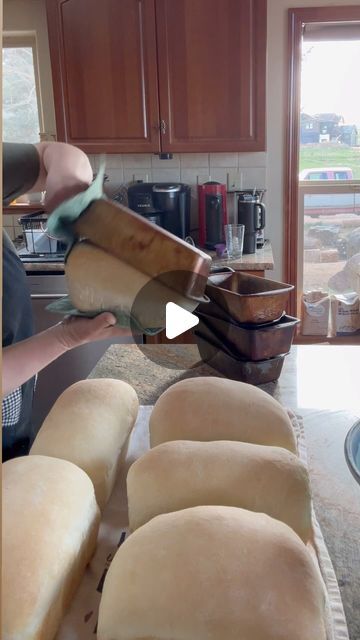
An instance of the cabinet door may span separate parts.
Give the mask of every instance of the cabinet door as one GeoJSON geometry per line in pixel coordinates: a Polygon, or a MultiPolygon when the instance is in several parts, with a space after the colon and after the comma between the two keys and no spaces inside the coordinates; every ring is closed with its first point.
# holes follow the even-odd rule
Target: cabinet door
{"type": "Polygon", "coordinates": [[[142,152],[159,151],[159,119],[157,78],[155,11],[154,0],[47,0],[48,25],[53,77],[58,139],[77,145],[89,153],[106,152],[142,152]]]}
{"type": "Polygon", "coordinates": [[[162,137],[162,147],[164,151],[184,152],[189,151],[256,151],[265,149],[266,17],[266,0],[156,0],[156,13],[159,73],[160,113],[166,127],[162,137]]]}

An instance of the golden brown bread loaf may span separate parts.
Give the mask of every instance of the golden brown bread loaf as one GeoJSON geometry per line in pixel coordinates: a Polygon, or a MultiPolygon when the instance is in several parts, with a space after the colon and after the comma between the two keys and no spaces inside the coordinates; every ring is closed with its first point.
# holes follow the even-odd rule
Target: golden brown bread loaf
{"type": "Polygon", "coordinates": [[[136,392],[130,385],[122,381],[106,378],[82,380],[72,385],[61,394],[50,411],[36,437],[31,449],[30,454],[51,456],[68,460],[81,468],[88,474],[94,485],[96,498],[100,509],[103,509],[112,492],[122,451],[137,418],[139,404],[136,392]]]}
{"type": "Polygon", "coordinates": [[[95,549],[99,522],[99,511],[95,498],[93,486],[88,476],[74,464],[63,460],[41,456],[27,456],[10,460],[3,465],[3,548],[2,623],[2,640],[52,640],[73,594],[81,579],[83,572],[95,549]]]}
{"type": "Polygon", "coordinates": [[[219,505],[239,507],[267,514],[286,523],[307,543],[312,537],[310,485],[307,470],[297,456],[282,448],[231,441],[200,442],[188,441],[172,441],[157,446],[146,453],[130,467],[127,478],[127,487],[130,529],[135,530],[159,514],[202,505],[219,505]]]}
{"type": "Polygon", "coordinates": [[[282,447],[296,453],[296,442],[290,419],[284,408],[273,398],[262,390],[252,385],[222,378],[210,377],[199,377],[180,381],[168,388],[156,402],[150,418],[150,442],[152,447],[164,442],[174,440],[195,440],[199,441],[232,440],[282,447]]]}
{"type": "Polygon", "coordinates": [[[191,312],[197,307],[197,302],[186,298],[158,281],[152,279],[141,271],[88,242],[84,241],[74,246],[68,256],[65,266],[65,271],[70,298],[73,304],[81,312],[112,311],[116,313],[122,312],[128,314],[132,312],[138,323],[145,328],[160,328],[165,326],[165,306],[167,302],[172,301],[191,312]],[[134,307],[137,296],[141,291],[141,297],[134,307]]]}
{"type": "Polygon", "coordinates": [[[307,549],[298,536],[286,525],[265,515],[232,507],[203,506],[158,516],[134,532],[117,551],[106,576],[100,605],[98,627],[98,640],[169,640],[175,638],[188,640],[325,640],[325,592],[320,574],[307,549]]]}

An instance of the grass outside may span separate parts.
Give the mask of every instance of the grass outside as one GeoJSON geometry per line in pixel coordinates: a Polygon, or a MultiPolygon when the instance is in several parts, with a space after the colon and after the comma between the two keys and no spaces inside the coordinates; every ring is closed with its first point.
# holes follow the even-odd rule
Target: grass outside
{"type": "Polygon", "coordinates": [[[300,145],[300,155],[299,160],[300,164],[299,171],[309,168],[318,167],[347,166],[352,169],[354,179],[360,179],[360,146],[356,147],[351,147],[337,143],[316,143],[312,144],[300,145]]]}

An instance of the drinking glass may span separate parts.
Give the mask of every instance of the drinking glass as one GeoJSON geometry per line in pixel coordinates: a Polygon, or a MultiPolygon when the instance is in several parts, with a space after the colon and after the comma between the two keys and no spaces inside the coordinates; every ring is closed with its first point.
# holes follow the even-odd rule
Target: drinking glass
{"type": "Polygon", "coordinates": [[[225,235],[227,254],[228,258],[238,258],[242,256],[243,251],[244,235],[245,225],[241,224],[228,224],[224,226],[225,231],[225,235]]]}

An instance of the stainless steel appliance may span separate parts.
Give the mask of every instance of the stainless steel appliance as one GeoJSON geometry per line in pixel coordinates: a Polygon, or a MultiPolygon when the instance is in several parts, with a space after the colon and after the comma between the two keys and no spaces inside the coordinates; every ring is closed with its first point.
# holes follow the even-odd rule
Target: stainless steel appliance
{"type": "Polygon", "coordinates": [[[248,254],[255,253],[257,247],[262,247],[264,243],[265,213],[265,206],[262,200],[265,190],[251,189],[237,192],[237,212],[238,224],[245,224],[245,229],[243,253],[248,254]]]}
{"type": "Polygon", "coordinates": [[[184,239],[190,234],[190,195],[191,191],[190,186],[182,183],[150,183],[138,182],[127,187],[128,204],[129,208],[145,217],[152,222],[160,226],[180,238],[184,239]]]}

